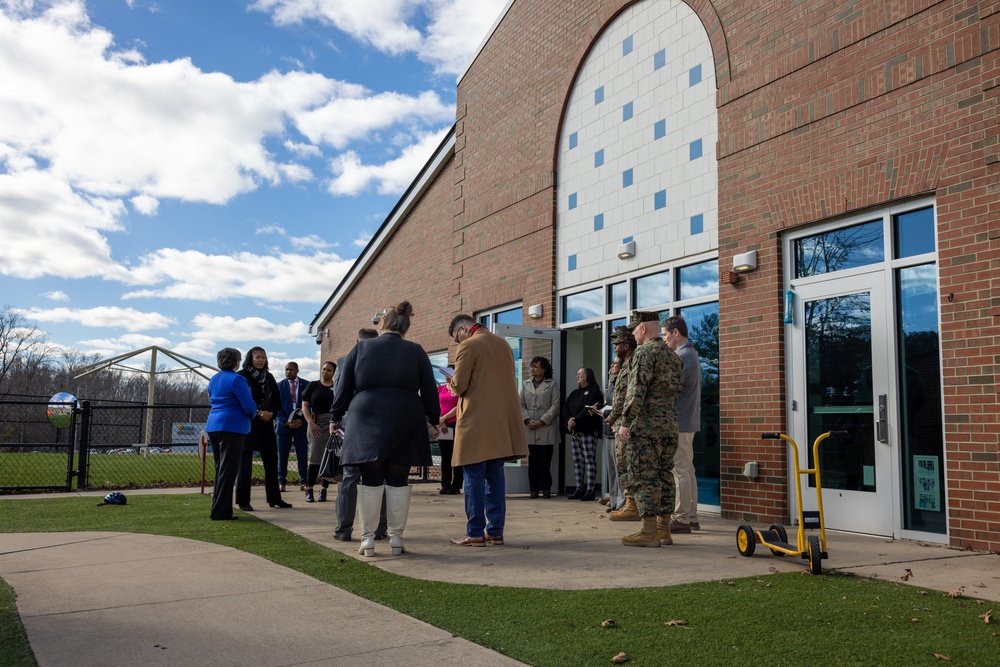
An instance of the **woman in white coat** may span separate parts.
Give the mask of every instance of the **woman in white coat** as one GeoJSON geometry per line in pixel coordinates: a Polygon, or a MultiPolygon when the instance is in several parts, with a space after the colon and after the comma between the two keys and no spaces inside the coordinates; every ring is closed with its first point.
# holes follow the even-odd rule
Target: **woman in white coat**
{"type": "Polygon", "coordinates": [[[552,479],[550,470],[554,447],[560,437],[560,413],[561,399],[559,385],[552,377],[553,373],[549,359],[538,355],[531,360],[530,369],[532,378],[522,383],[521,396],[522,417],[525,425],[529,453],[528,464],[530,498],[538,498],[540,493],[545,498],[549,498],[551,494],[552,479]]]}

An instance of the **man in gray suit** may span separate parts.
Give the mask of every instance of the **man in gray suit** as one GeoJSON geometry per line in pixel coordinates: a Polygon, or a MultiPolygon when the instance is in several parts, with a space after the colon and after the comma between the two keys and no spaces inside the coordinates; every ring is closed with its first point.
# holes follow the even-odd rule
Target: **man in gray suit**
{"type": "MultiPolygon", "coordinates": [[[[357,486],[360,479],[360,469],[356,466],[344,466],[342,480],[338,485],[338,492],[336,500],[336,511],[338,524],[334,532],[334,539],[340,541],[351,541],[351,537],[356,513],[357,495],[357,486]]],[[[383,495],[379,524],[375,532],[375,540],[385,539],[387,532],[387,522],[385,500],[383,495]]],[[[335,398],[340,396],[341,373],[347,354],[337,360],[337,368],[334,379],[333,390],[335,398]]],[[[356,342],[371,339],[378,337],[378,333],[375,329],[363,328],[358,331],[356,342]]],[[[349,426],[349,415],[345,415],[342,421],[345,431],[349,426]]]]}

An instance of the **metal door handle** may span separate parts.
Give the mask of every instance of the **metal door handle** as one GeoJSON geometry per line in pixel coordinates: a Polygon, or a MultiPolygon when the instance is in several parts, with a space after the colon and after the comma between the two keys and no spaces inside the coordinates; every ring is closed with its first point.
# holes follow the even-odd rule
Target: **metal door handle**
{"type": "Polygon", "coordinates": [[[887,394],[882,394],[878,396],[878,419],[876,423],[876,438],[883,443],[888,443],[888,431],[887,416],[887,394]]]}

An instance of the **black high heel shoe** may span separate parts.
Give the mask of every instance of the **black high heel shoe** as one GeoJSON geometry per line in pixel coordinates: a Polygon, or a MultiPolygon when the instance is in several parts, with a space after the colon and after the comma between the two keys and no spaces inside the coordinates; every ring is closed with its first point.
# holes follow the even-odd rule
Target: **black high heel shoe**
{"type": "Polygon", "coordinates": [[[268,503],[270,508],[289,508],[293,507],[293,505],[282,500],[278,500],[277,502],[273,503],[268,503]]]}
{"type": "Polygon", "coordinates": [[[248,503],[244,504],[240,504],[238,505],[239,509],[245,512],[253,512],[254,508],[248,503]]]}
{"type": "Polygon", "coordinates": [[[326,502],[328,498],[328,491],[327,487],[322,487],[319,494],[318,502],[326,502]]]}
{"type": "Polygon", "coordinates": [[[305,500],[307,503],[311,503],[315,501],[314,492],[313,488],[307,488],[305,492],[305,500]]]}

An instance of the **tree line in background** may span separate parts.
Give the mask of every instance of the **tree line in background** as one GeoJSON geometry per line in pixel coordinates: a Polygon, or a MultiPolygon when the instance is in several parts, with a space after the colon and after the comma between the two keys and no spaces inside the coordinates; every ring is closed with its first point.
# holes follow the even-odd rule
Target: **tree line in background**
{"type": "MultiPolygon", "coordinates": [[[[89,355],[52,345],[34,323],[9,306],[4,306],[0,311],[0,400],[46,400],[57,392],[66,391],[82,400],[146,403],[149,378],[148,373],[132,372],[115,369],[105,369],[77,379],[76,375],[102,359],[96,354],[89,355]]],[[[191,373],[156,376],[156,404],[208,404],[205,380],[191,373]]]]}

